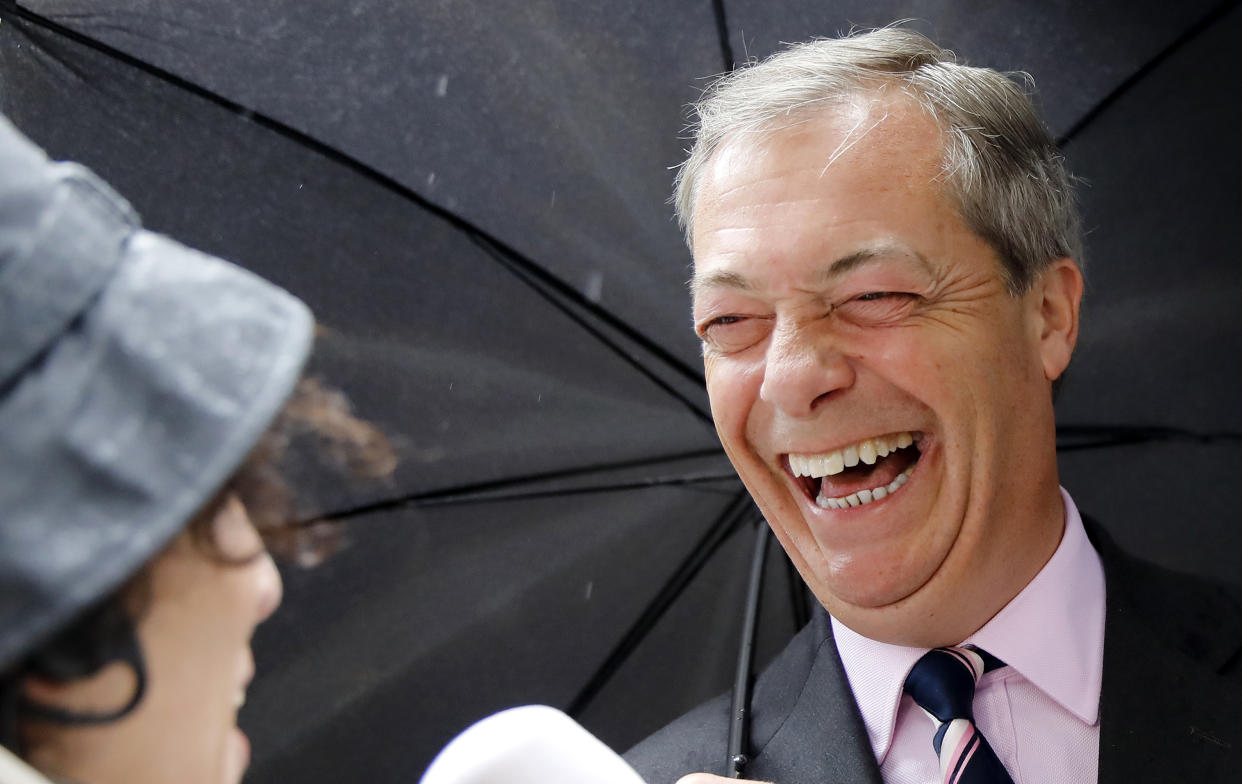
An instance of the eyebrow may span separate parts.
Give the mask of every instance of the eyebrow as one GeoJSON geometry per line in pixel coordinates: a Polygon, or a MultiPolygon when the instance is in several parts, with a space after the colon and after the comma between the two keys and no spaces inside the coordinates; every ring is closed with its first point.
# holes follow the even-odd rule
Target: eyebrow
{"type": "MultiPolygon", "coordinates": [[[[904,258],[912,260],[927,274],[933,275],[934,270],[930,263],[922,254],[899,245],[879,245],[861,249],[833,261],[818,272],[815,278],[815,283],[826,283],[870,262],[885,258],[904,258]]],[[[689,281],[691,295],[697,295],[708,289],[719,288],[728,288],[748,292],[755,290],[750,280],[741,274],[730,270],[719,270],[701,276],[697,274],[689,281]]]]}

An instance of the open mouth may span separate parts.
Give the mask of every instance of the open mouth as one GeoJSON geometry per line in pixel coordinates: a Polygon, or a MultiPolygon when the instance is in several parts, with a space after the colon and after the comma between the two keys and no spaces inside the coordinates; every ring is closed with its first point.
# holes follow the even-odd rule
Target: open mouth
{"type": "Polygon", "coordinates": [[[920,458],[922,433],[904,431],[870,438],[831,452],[816,454],[789,454],[787,458],[789,470],[802,487],[810,500],[822,508],[839,509],[864,505],[883,499],[896,492],[904,485],[920,458]]]}

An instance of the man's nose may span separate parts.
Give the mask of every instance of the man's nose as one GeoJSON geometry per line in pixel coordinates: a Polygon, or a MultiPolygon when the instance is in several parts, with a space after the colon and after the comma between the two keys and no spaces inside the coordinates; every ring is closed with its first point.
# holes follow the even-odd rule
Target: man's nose
{"type": "Polygon", "coordinates": [[[849,387],[854,383],[855,371],[849,360],[825,329],[818,325],[782,325],[775,330],[767,351],[763,380],[759,393],[761,398],[791,417],[808,417],[835,392],[849,387]]]}

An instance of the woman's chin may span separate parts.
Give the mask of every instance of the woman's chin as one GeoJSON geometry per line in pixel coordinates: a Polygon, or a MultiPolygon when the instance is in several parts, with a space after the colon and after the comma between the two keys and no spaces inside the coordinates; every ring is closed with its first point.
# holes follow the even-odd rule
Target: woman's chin
{"type": "Polygon", "coordinates": [[[238,728],[234,727],[226,744],[225,759],[223,769],[224,774],[222,784],[239,784],[249,764],[251,751],[248,737],[238,728]]]}

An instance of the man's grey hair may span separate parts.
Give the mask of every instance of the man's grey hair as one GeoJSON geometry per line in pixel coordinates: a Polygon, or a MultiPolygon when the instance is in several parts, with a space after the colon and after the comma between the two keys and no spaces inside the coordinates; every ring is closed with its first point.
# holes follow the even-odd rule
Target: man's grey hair
{"type": "Polygon", "coordinates": [[[742,133],[762,136],[843,105],[860,94],[898,88],[939,124],[945,134],[941,178],[967,226],[994,247],[1004,265],[1007,287],[1014,295],[1027,291],[1038,273],[1057,258],[1070,257],[1082,264],[1081,233],[1071,174],[1027,93],[1008,75],[990,69],[958,65],[954,54],[916,32],[894,26],[836,39],[818,39],[791,46],[761,61],[723,76],[710,85],[693,108],[696,115],[691,152],[677,173],[674,198],[676,213],[692,248],[696,190],[714,153],[725,140],[742,133]]]}

